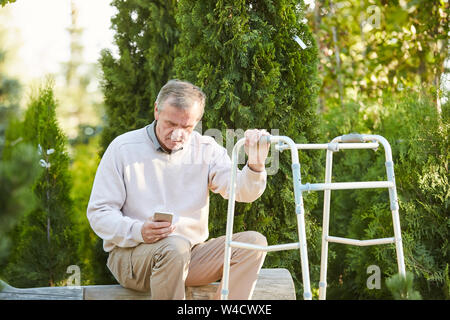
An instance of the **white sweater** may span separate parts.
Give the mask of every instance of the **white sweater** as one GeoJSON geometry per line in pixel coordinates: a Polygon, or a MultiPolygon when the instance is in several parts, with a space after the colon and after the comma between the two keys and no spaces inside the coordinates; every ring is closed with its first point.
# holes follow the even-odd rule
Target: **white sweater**
{"type": "MultiPolygon", "coordinates": [[[[152,217],[155,211],[173,212],[173,223],[176,227],[174,233],[188,239],[192,246],[208,239],[209,190],[220,194],[228,200],[231,168],[231,161],[225,148],[219,146],[212,137],[204,136],[194,131],[182,150],[169,154],[157,150],[158,143],[154,143],[148,136],[146,127],[125,133],[115,138],[104,153],[97,170],[87,210],[87,217],[94,232],[104,240],[103,247],[106,252],[112,251],[115,246],[124,247],[133,247],[143,242],[141,231],[142,226],[146,220],[152,217]]],[[[266,171],[254,172],[246,164],[242,170],[238,170],[236,188],[236,202],[252,202],[261,196],[265,189],[267,178],[266,171]]]]}

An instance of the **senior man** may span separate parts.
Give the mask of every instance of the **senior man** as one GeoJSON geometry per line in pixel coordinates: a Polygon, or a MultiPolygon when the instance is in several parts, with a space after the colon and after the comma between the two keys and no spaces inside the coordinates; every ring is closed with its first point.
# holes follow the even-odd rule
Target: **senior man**
{"type": "MultiPolygon", "coordinates": [[[[177,80],[171,80],[161,88],[154,106],[155,121],[143,128],[127,132],[115,138],[106,149],[97,170],[86,215],[94,232],[103,239],[104,250],[109,253],[107,266],[119,283],[126,288],[149,292],[151,299],[185,299],[185,286],[204,285],[221,279],[223,269],[225,236],[208,240],[209,190],[220,194],[227,200],[230,181],[231,162],[226,150],[211,137],[202,135],[193,130],[203,115],[206,97],[200,88],[188,82],[177,80]],[[160,211],[173,213],[173,223],[154,221],[153,214],[160,211]]],[[[262,135],[268,135],[267,131],[254,129],[245,131],[245,151],[248,156],[247,164],[237,173],[236,201],[251,202],[260,197],[266,186],[267,174],[265,170],[265,160],[268,155],[269,145],[257,143],[262,135]]],[[[231,259],[229,287],[229,299],[250,299],[260,270],[265,259],[265,252],[233,248],[231,259]]],[[[267,246],[266,238],[258,232],[248,231],[234,234],[233,240],[267,246]]],[[[216,300],[220,298],[221,285],[215,295],[216,300]]]]}

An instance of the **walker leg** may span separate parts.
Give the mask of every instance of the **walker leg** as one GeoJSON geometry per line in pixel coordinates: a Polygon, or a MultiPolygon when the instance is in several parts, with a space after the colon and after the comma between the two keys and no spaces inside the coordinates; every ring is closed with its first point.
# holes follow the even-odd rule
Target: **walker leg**
{"type": "Polygon", "coordinates": [[[394,230],[395,242],[397,258],[398,270],[399,274],[405,278],[406,274],[403,249],[402,240],[401,236],[400,223],[398,210],[393,210],[392,213],[394,230]]]}
{"type": "Polygon", "coordinates": [[[396,250],[398,269],[399,274],[405,277],[406,275],[404,258],[403,247],[402,243],[400,222],[399,215],[399,208],[397,195],[395,183],[395,177],[392,159],[385,162],[388,180],[394,183],[393,187],[389,188],[390,208],[392,213],[394,233],[396,250]]]}
{"type": "Polygon", "coordinates": [[[305,226],[304,217],[304,213],[300,214],[297,214],[298,231],[299,235],[300,251],[301,262],[302,272],[302,276],[304,292],[303,296],[305,300],[312,300],[312,295],[310,285],[309,269],[308,262],[307,248],[306,239],[305,226]]]}
{"type": "MultiPolygon", "coordinates": [[[[329,222],[330,206],[331,190],[325,190],[324,193],[323,225],[322,228],[322,237],[321,260],[320,274],[319,291],[319,300],[326,300],[327,274],[328,245],[327,239],[329,232],[329,222]]],[[[332,169],[332,162],[333,152],[327,149],[326,160],[325,183],[331,183],[332,169]]]]}
{"type": "Polygon", "coordinates": [[[304,206],[303,202],[302,193],[299,189],[301,181],[300,170],[300,163],[293,163],[292,166],[295,199],[297,220],[299,241],[300,245],[300,253],[304,293],[303,295],[305,300],[312,300],[312,295],[310,285],[309,270],[307,248],[304,214],[304,206]]]}
{"type": "Polygon", "coordinates": [[[228,289],[229,281],[230,266],[231,254],[231,248],[230,244],[232,240],[234,218],[235,204],[236,174],[237,176],[237,148],[233,149],[232,162],[232,169],[230,183],[230,192],[227,211],[227,218],[226,233],[225,246],[224,259],[223,272],[222,283],[221,300],[227,300],[229,291],[228,289]]]}
{"type": "Polygon", "coordinates": [[[225,253],[223,271],[222,283],[221,300],[228,300],[228,296],[229,290],[228,291],[229,277],[230,267],[231,251],[231,247],[229,243],[230,243],[231,239],[229,241],[228,239],[228,235],[227,233],[225,244],[225,253]]]}

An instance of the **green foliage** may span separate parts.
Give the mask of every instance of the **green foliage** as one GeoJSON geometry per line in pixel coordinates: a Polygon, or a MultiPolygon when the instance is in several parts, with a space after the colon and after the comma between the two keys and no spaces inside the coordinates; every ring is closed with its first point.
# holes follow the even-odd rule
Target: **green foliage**
{"type": "Polygon", "coordinates": [[[65,150],[66,140],[56,121],[55,111],[57,104],[53,95],[52,85],[50,83],[39,90],[38,94],[32,97],[25,115],[23,126],[23,136],[24,142],[31,144],[36,153],[39,152],[40,158],[39,162],[44,168],[41,175],[34,181],[32,190],[37,198],[38,203],[37,207],[27,213],[13,232],[14,246],[4,273],[7,281],[16,286],[52,286],[62,282],[67,277],[66,270],[69,265],[78,264],[77,254],[76,228],[73,217],[73,203],[69,196],[71,186],[71,182],[68,170],[69,158],[65,150]]]}
{"type": "Polygon", "coordinates": [[[5,142],[5,132],[9,122],[18,116],[18,102],[20,98],[21,88],[20,82],[16,79],[10,77],[2,71],[2,67],[7,64],[7,56],[6,52],[0,48],[0,158],[5,142]]]}
{"type": "Polygon", "coordinates": [[[7,5],[5,4],[12,3],[13,3],[17,0],[0,0],[0,5],[3,7],[7,5]]]}
{"type": "MultiPolygon", "coordinates": [[[[382,0],[360,1],[355,0],[345,1],[316,0],[314,10],[307,16],[318,43],[320,58],[320,76],[323,81],[320,96],[322,110],[327,110],[329,102],[341,100],[347,102],[351,99],[360,99],[369,97],[376,99],[386,92],[398,93],[409,87],[426,90],[435,93],[440,87],[441,77],[445,70],[444,62],[448,54],[449,12],[448,1],[430,1],[426,0],[406,1],[386,1],[382,0]]],[[[437,93],[442,97],[442,92],[437,93]]]]}
{"type": "Polygon", "coordinates": [[[386,285],[393,296],[395,300],[421,300],[422,298],[419,292],[413,289],[413,281],[414,277],[412,273],[407,272],[405,277],[401,276],[400,274],[396,274],[386,280],[386,285]]]}
{"type": "MultiPolygon", "coordinates": [[[[448,2],[444,1],[339,1],[317,0],[308,17],[319,47],[320,73],[323,84],[320,94],[320,110],[324,111],[323,135],[326,141],[339,135],[354,132],[384,135],[392,145],[400,206],[400,216],[407,267],[416,277],[416,286],[424,298],[440,299],[449,297],[448,249],[448,104],[441,106],[438,100],[445,94],[441,80],[445,71],[444,62],[448,56],[448,2]]],[[[330,252],[328,297],[338,299],[391,298],[386,288],[379,290],[368,290],[365,285],[367,267],[373,264],[378,265],[386,277],[397,272],[394,245],[359,248],[330,244],[330,252]]],[[[387,193],[383,190],[333,191],[330,230],[331,235],[361,239],[392,236],[392,226],[387,193]]],[[[369,151],[343,151],[334,154],[333,181],[385,180],[384,158],[381,150],[376,153],[369,151]]]]}
{"type": "Polygon", "coordinates": [[[18,80],[10,78],[9,76],[2,72],[2,67],[7,63],[6,52],[0,49],[0,182],[0,270],[3,270],[12,245],[9,233],[24,213],[32,209],[36,204],[36,200],[33,194],[29,192],[32,184],[39,172],[38,158],[33,147],[29,144],[25,143],[20,135],[21,123],[19,119],[19,107],[18,103],[20,96],[21,86],[18,80]]]}
{"type": "MultiPolygon", "coordinates": [[[[241,0],[210,2],[178,1],[177,21],[179,25],[180,35],[175,62],[175,74],[177,78],[187,80],[201,87],[207,95],[207,103],[202,123],[203,130],[214,128],[221,130],[224,138],[227,129],[242,129],[257,128],[278,129],[280,135],[286,135],[298,142],[306,141],[311,142],[317,141],[318,118],[315,114],[319,84],[317,77],[317,49],[309,28],[300,22],[303,15],[303,6],[297,1],[245,1],[241,0]],[[295,35],[299,36],[308,47],[303,51],[293,39],[295,35]]],[[[242,230],[256,230],[267,236],[269,244],[278,244],[298,241],[289,151],[280,155],[280,167],[278,173],[269,177],[265,194],[253,204],[236,203],[235,233],[242,230]]],[[[265,267],[275,266],[290,268],[301,296],[302,289],[299,256],[298,251],[286,251],[267,255],[265,267]]],[[[225,231],[227,204],[220,196],[213,194],[210,199],[210,231],[212,236],[223,235],[225,231]]],[[[318,264],[317,244],[321,234],[313,216],[307,215],[307,235],[309,240],[311,264],[318,264]]],[[[315,154],[301,154],[302,172],[305,182],[310,181],[317,175],[319,164],[315,154]]],[[[306,210],[314,207],[317,201],[316,194],[310,194],[305,201],[306,210]]],[[[318,276],[313,267],[313,274],[318,276]]]]}
{"type": "MultiPolygon", "coordinates": [[[[437,112],[432,98],[409,91],[402,96],[384,95],[382,107],[376,103],[351,103],[343,109],[339,107],[331,108],[329,113],[325,115],[325,128],[328,132],[329,138],[350,132],[356,132],[378,134],[385,137],[391,143],[396,176],[396,182],[399,199],[402,236],[407,270],[411,271],[416,277],[416,286],[424,298],[433,299],[448,298],[448,258],[449,254],[448,235],[449,217],[448,213],[449,197],[448,167],[449,149],[449,102],[442,106],[442,116],[437,112]]],[[[333,192],[331,208],[330,234],[359,239],[391,237],[393,233],[388,192],[381,190],[366,190],[333,192]]],[[[366,269],[369,265],[378,265],[385,276],[391,276],[397,272],[395,249],[393,245],[376,246],[364,248],[337,245],[331,247],[338,259],[330,261],[328,297],[345,298],[387,298],[389,294],[385,287],[380,290],[369,290],[365,287],[366,269]]],[[[375,151],[343,151],[335,154],[333,168],[334,181],[370,181],[386,179],[383,150],[375,151]]]]}
{"type": "Polygon", "coordinates": [[[73,179],[73,186],[71,190],[71,198],[73,199],[76,224],[78,225],[80,238],[79,240],[78,253],[81,263],[80,268],[82,271],[82,281],[83,285],[98,284],[111,284],[116,282],[112,275],[105,264],[108,254],[104,252],[102,245],[102,241],[93,231],[86,217],[86,210],[90,196],[96,171],[100,160],[98,155],[100,136],[97,135],[92,138],[85,141],[85,143],[79,143],[75,144],[73,152],[73,160],[70,167],[73,179]]]}
{"type": "Polygon", "coordinates": [[[9,254],[12,244],[8,234],[13,228],[17,224],[17,220],[26,212],[32,209],[36,206],[36,199],[33,193],[30,193],[31,186],[40,172],[38,163],[39,159],[35,151],[35,148],[29,144],[21,143],[19,139],[14,139],[14,143],[10,143],[11,131],[19,125],[18,120],[10,119],[9,126],[10,130],[6,133],[7,141],[7,146],[0,163],[0,262],[0,266],[4,265],[9,254]]]}
{"type": "Polygon", "coordinates": [[[102,86],[105,100],[106,114],[107,118],[105,128],[102,134],[101,149],[101,155],[112,140],[117,136],[127,131],[143,127],[153,120],[153,106],[160,88],[170,79],[174,56],[174,47],[178,38],[178,32],[174,16],[176,5],[175,0],[137,1],[113,0],[112,4],[117,10],[117,14],[111,19],[112,27],[116,32],[114,37],[118,50],[119,57],[115,58],[112,52],[108,50],[103,51],[100,61],[103,73],[102,86]]]}

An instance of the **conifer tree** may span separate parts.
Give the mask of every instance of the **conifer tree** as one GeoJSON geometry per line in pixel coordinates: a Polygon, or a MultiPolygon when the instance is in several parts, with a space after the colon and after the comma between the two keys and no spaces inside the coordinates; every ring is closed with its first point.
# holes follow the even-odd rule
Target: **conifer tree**
{"type": "Polygon", "coordinates": [[[113,0],[112,5],[116,7],[117,13],[111,20],[113,29],[117,32],[114,37],[119,56],[117,59],[110,50],[104,50],[100,61],[103,72],[103,81],[102,86],[105,98],[106,116],[107,116],[105,128],[102,134],[101,153],[105,150],[111,141],[117,136],[127,131],[143,127],[153,120],[153,105],[160,88],[169,80],[174,58],[174,49],[178,36],[174,15],[177,1],[173,0],[133,1],[113,0]]]}
{"type": "Polygon", "coordinates": [[[18,102],[20,97],[21,86],[18,80],[8,77],[2,70],[7,61],[7,52],[0,49],[0,182],[0,278],[12,244],[8,234],[25,212],[31,210],[35,204],[35,199],[29,191],[39,169],[37,156],[34,149],[31,145],[24,143],[23,139],[20,135],[21,129],[21,122],[19,119],[19,106],[18,102]]]}
{"type": "MultiPolygon", "coordinates": [[[[298,143],[305,142],[316,143],[318,119],[315,113],[319,86],[317,75],[317,48],[309,29],[302,21],[304,8],[302,2],[290,0],[270,1],[227,0],[214,2],[206,1],[180,0],[178,4],[177,19],[180,30],[180,37],[175,65],[176,78],[187,80],[201,87],[208,97],[202,124],[202,130],[216,128],[222,131],[225,138],[227,129],[244,130],[252,128],[279,129],[278,134],[288,136],[298,143]],[[296,42],[297,36],[302,42],[296,42]]],[[[269,176],[266,190],[261,199],[252,204],[236,204],[235,232],[242,230],[256,230],[266,235],[269,244],[278,244],[298,241],[292,182],[290,151],[280,154],[279,172],[269,176]]],[[[297,282],[296,287],[301,293],[301,277],[299,253],[292,250],[267,255],[265,266],[288,267],[297,282]]],[[[227,202],[217,195],[212,195],[210,209],[210,228],[213,237],[225,233],[227,202]]],[[[319,264],[317,254],[321,250],[314,250],[321,235],[313,216],[306,218],[310,250],[310,264],[319,264]]],[[[312,181],[309,175],[317,177],[318,162],[314,153],[301,154],[302,174],[305,178],[303,182],[312,181]]],[[[306,198],[305,206],[308,212],[318,199],[312,194],[306,198]]]]}
{"type": "Polygon", "coordinates": [[[16,225],[25,212],[32,210],[36,205],[36,198],[30,190],[41,169],[38,164],[39,160],[34,147],[28,143],[23,142],[23,138],[16,134],[18,132],[17,128],[21,126],[21,122],[13,116],[9,116],[7,130],[5,137],[5,147],[0,155],[0,261],[0,277],[3,277],[3,271],[13,244],[9,234],[16,225]]]}
{"type": "Polygon", "coordinates": [[[24,142],[30,143],[39,155],[39,164],[43,168],[42,173],[35,181],[32,190],[37,198],[38,204],[35,209],[27,213],[14,232],[14,246],[6,270],[6,278],[11,285],[28,287],[35,286],[52,286],[61,284],[64,279],[68,277],[67,270],[68,266],[78,264],[77,251],[76,227],[73,222],[72,201],[69,196],[71,185],[71,181],[68,170],[69,160],[66,150],[66,138],[58,126],[55,111],[57,103],[53,94],[52,84],[48,83],[39,90],[38,94],[32,97],[26,112],[23,128],[23,134],[24,142]]]}
{"type": "Polygon", "coordinates": [[[398,274],[395,275],[386,280],[386,285],[396,301],[397,300],[421,300],[422,298],[418,291],[414,290],[413,285],[413,273],[407,272],[405,277],[398,274]]]}

